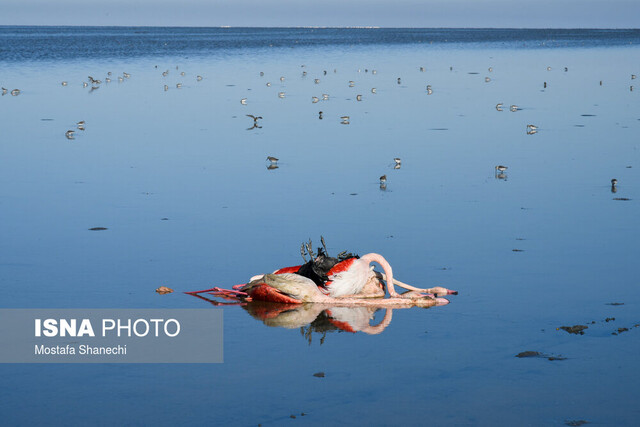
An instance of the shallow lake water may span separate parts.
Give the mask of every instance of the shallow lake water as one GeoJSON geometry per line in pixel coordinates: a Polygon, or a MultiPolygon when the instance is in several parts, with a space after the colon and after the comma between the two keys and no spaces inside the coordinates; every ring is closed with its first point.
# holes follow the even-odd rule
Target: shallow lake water
{"type": "MultiPolygon", "coordinates": [[[[640,84],[640,32],[401,30],[0,28],[0,86],[22,92],[1,96],[2,140],[0,147],[0,308],[195,308],[224,310],[224,364],[200,365],[1,365],[0,413],[7,424],[186,424],[281,425],[287,423],[401,424],[558,425],[581,420],[600,425],[634,425],[639,415],[640,285],[636,272],[640,245],[640,84]],[[439,285],[460,291],[446,307],[394,309],[392,323],[378,336],[326,327],[271,327],[237,306],[217,307],[182,292],[246,282],[250,276],[301,262],[299,244],[311,238],[317,247],[322,234],[332,255],[342,251],[383,253],[399,279],[424,288],[439,285]],[[584,335],[568,334],[560,326],[589,325],[584,335]],[[527,350],[560,359],[514,357],[527,350]],[[88,75],[103,81],[93,89],[82,86],[88,75]],[[153,291],[162,284],[177,291],[162,297],[153,291]],[[279,157],[278,168],[270,169],[266,156],[279,157]],[[257,129],[247,114],[262,116],[257,129]],[[536,134],[527,134],[527,124],[538,126],[536,134]],[[501,176],[495,165],[509,166],[501,176]],[[75,128],[74,140],[64,137],[75,128]],[[395,170],[394,156],[403,160],[395,170]],[[75,126],[86,120],[84,132],[75,126]]],[[[378,323],[385,313],[380,309],[371,323],[378,323]]]]}

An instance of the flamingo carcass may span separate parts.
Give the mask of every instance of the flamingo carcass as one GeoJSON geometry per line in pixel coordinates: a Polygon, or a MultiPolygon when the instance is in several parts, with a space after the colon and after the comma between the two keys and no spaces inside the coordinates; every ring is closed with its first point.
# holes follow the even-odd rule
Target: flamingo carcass
{"type": "Polygon", "coordinates": [[[320,303],[347,306],[379,305],[383,302],[385,306],[407,306],[416,305],[422,300],[444,304],[449,302],[439,296],[458,293],[441,287],[426,289],[416,288],[393,279],[393,274],[390,264],[380,254],[370,253],[360,257],[349,254],[333,258],[326,255],[323,251],[319,250],[318,256],[303,265],[282,268],[271,274],[254,276],[248,283],[234,286],[232,290],[214,288],[204,291],[190,292],[190,295],[208,291],[214,295],[248,301],[265,301],[289,304],[320,303]],[[373,261],[383,267],[385,274],[376,273],[370,266],[373,261]],[[394,284],[411,290],[401,295],[396,292],[394,284]],[[391,298],[379,299],[386,295],[381,279],[385,280],[391,298]]]}

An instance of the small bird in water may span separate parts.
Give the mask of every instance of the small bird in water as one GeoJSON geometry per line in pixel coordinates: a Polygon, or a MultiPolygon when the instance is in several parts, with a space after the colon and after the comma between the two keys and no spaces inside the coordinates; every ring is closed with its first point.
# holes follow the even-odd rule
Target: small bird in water
{"type": "Polygon", "coordinates": [[[176,88],[180,89],[181,87],[182,89],[182,83],[177,83],[176,86],[176,88]]]}
{"type": "Polygon", "coordinates": [[[401,159],[399,158],[394,158],[395,166],[394,164],[394,169],[396,169],[396,170],[401,168],[401,159]]]}
{"type": "Polygon", "coordinates": [[[63,86],[67,86],[69,84],[65,81],[64,81],[60,84],[63,86]]]}
{"type": "Polygon", "coordinates": [[[318,117],[321,121],[323,118],[323,112],[321,111],[319,111],[319,117],[318,117]]]}
{"type": "Polygon", "coordinates": [[[85,128],[85,121],[83,120],[78,122],[77,123],[77,127],[79,130],[83,130],[84,132],[85,128]]]}
{"type": "Polygon", "coordinates": [[[360,94],[356,96],[356,100],[358,101],[362,101],[362,94],[361,96],[360,94]]]}
{"type": "Polygon", "coordinates": [[[312,103],[316,103],[319,102],[319,98],[315,96],[313,96],[312,99],[312,103]]]}
{"type": "Polygon", "coordinates": [[[341,116],[341,123],[344,124],[349,124],[350,122],[350,117],[348,116],[341,116]]]}
{"type": "Polygon", "coordinates": [[[322,99],[325,100],[329,100],[329,94],[322,94],[322,99]]]}
{"type": "Polygon", "coordinates": [[[376,88],[372,88],[371,91],[371,93],[375,94],[377,93],[377,89],[376,88]]]}
{"type": "Polygon", "coordinates": [[[535,133],[538,129],[538,126],[532,124],[528,124],[527,127],[527,131],[528,133],[531,132],[535,133]]]}
{"type": "Polygon", "coordinates": [[[14,96],[16,96],[20,94],[21,91],[18,89],[14,89],[11,91],[11,95],[14,96]]]}
{"type": "Polygon", "coordinates": [[[124,72],[123,73],[123,77],[128,79],[129,78],[132,76],[128,73],[124,72]]]}
{"type": "Polygon", "coordinates": [[[485,77],[485,82],[489,82],[492,80],[488,77],[485,77]]]}
{"type": "Polygon", "coordinates": [[[380,175],[379,181],[380,179],[380,184],[385,184],[387,181],[387,177],[386,175],[382,175],[381,177],[380,175]]]}
{"type": "Polygon", "coordinates": [[[269,83],[268,81],[266,84],[267,87],[270,87],[271,85],[270,81],[269,83]]]}
{"type": "Polygon", "coordinates": [[[285,77],[280,77],[280,81],[284,81],[285,79],[285,77]]]}
{"type": "Polygon", "coordinates": [[[401,84],[401,79],[399,76],[397,79],[397,84],[401,84]]]}
{"type": "Polygon", "coordinates": [[[268,156],[267,159],[269,161],[273,164],[277,163],[279,159],[275,157],[271,156],[268,156]]]}
{"type": "Polygon", "coordinates": [[[320,82],[320,80],[316,78],[315,80],[314,78],[314,83],[317,84],[321,83],[320,82]]]}
{"type": "Polygon", "coordinates": [[[279,98],[285,98],[285,92],[279,92],[278,95],[279,98]]]}
{"type": "Polygon", "coordinates": [[[510,111],[513,112],[515,112],[519,110],[520,108],[516,105],[511,105],[510,107],[510,111]]]}
{"type": "Polygon", "coordinates": [[[196,79],[197,81],[201,81],[203,78],[202,76],[198,75],[197,74],[196,79]]]}
{"type": "Polygon", "coordinates": [[[499,165],[494,167],[497,172],[505,172],[508,168],[507,166],[499,165]]]}
{"type": "Polygon", "coordinates": [[[73,130],[67,130],[65,134],[66,138],[72,140],[70,139],[74,139],[74,135],[75,131],[73,130]]]}
{"type": "Polygon", "coordinates": [[[8,93],[8,89],[3,87],[1,88],[2,92],[2,96],[6,95],[8,93]]]}
{"type": "Polygon", "coordinates": [[[495,105],[497,106],[495,107],[497,111],[503,111],[503,103],[499,103],[495,105]]]}
{"type": "Polygon", "coordinates": [[[165,84],[164,87],[164,91],[168,91],[169,87],[169,86],[165,84]]]}
{"type": "Polygon", "coordinates": [[[247,98],[244,98],[240,100],[241,104],[243,105],[247,105],[247,98]]]}
{"type": "Polygon", "coordinates": [[[256,123],[258,122],[258,120],[262,119],[262,116],[256,116],[249,114],[248,114],[246,116],[251,118],[255,121],[253,122],[256,123]]]}
{"type": "Polygon", "coordinates": [[[355,86],[355,82],[353,81],[349,81],[349,87],[353,87],[355,86]]]}
{"type": "Polygon", "coordinates": [[[619,182],[615,178],[611,180],[611,191],[612,193],[616,193],[617,191],[617,183],[619,182]]]}

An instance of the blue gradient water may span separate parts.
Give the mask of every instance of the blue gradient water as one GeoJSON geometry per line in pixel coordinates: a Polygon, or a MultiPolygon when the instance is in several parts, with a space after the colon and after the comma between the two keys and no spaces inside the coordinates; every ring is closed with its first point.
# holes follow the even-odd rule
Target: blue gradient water
{"type": "Polygon", "coordinates": [[[280,425],[284,423],[411,424],[558,425],[573,419],[608,425],[633,425],[638,416],[639,288],[636,263],[640,249],[639,169],[640,89],[631,74],[640,74],[640,31],[235,29],[0,27],[0,85],[21,94],[1,96],[2,140],[0,147],[0,307],[214,308],[182,291],[243,283],[249,276],[300,262],[299,242],[324,235],[330,251],[379,252],[391,262],[399,279],[420,286],[442,285],[460,291],[445,308],[394,310],[391,325],[380,335],[331,331],[312,333],[311,342],[299,330],[265,326],[239,307],[225,307],[225,363],[221,365],[0,366],[0,413],[8,424],[199,424],[280,425]],[[568,358],[557,361],[513,357],[526,349],[568,358]],[[582,337],[555,328],[593,321],[582,337]],[[87,128],[68,141],[64,133],[85,119],[87,128]],[[95,91],[82,86],[88,75],[104,81],[95,91]],[[162,284],[179,292],[159,297],[153,290],[162,284]],[[506,179],[496,178],[493,166],[507,164],[506,179]],[[267,170],[269,154],[280,158],[278,170],[267,170]],[[256,130],[246,113],[264,116],[256,130]],[[539,125],[538,134],[526,135],[526,124],[539,125]],[[387,190],[379,188],[378,176],[388,175],[387,190]],[[402,157],[402,168],[393,170],[393,157],[402,157]],[[611,193],[610,179],[618,178],[617,193],[611,193]],[[350,115],[350,125],[339,123],[342,115],[350,115]],[[330,100],[311,103],[325,92],[330,100]],[[623,326],[631,330],[617,335],[610,334],[623,326]],[[124,71],[132,78],[117,82],[124,71]]]}

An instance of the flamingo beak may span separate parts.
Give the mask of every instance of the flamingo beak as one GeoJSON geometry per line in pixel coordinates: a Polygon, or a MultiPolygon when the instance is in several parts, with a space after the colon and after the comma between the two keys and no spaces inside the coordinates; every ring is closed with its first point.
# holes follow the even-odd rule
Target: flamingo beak
{"type": "Polygon", "coordinates": [[[447,295],[458,295],[458,291],[450,290],[448,290],[447,293],[447,295]]]}

